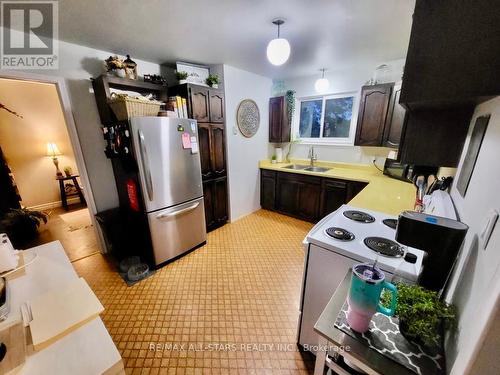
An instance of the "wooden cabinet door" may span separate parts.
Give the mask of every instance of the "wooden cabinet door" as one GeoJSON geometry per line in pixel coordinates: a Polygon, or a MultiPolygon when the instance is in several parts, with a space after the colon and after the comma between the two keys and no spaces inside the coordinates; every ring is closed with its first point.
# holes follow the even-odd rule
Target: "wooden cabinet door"
{"type": "Polygon", "coordinates": [[[214,185],[213,181],[204,181],[203,184],[204,202],[205,214],[205,218],[207,231],[211,229],[215,225],[214,208],[214,185]]]}
{"type": "Polygon", "coordinates": [[[319,204],[321,189],[320,177],[305,176],[286,172],[278,173],[276,192],[276,210],[309,221],[316,221],[319,214],[319,204]]]}
{"type": "Polygon", "coordinates": [[[261,170],[261,184],[260,199],[261,207],[265,209],[271,210],[275,210],[276,186],[276,172],[267,170],[261,170]]]}
{"type": "Polygon", "coordinates": [[[299,189],[299,182],[293,176],[285,176],[289,173],[284,172],[278,174],[276,193],[276,209],[281,212],[286,214],[295,215],[297,211],[297,205],[299,189]]]}
{"type": "Polygon", "coordinates": [[[396,148],[399,147],[402,131],[406,115],[406,110],[403,106],[399,104],[399,100],[401,92],[401,85],[395,86],[391,97],[384,134],[384,140],[383,145],[386,147],[396,148]]]}
{"type": "Polygon", "coordinates": [[[214,211],[214,218],[217,225],[222,225],[227,222],[228,217],[227,192],[227,180],[224,176],[224,178],[214,180],[214,205],[213,203],[214,211]]]}
{"type": "Polygon", "coordinates": [[[274,143],[279,143],[283,142],[282,138],[283,114],[285,109],[284,106],[284,96],[270,98],[269,103],[269,142],[274,143]]]}
{"type": "Polygon", "coordinates": [[[210,105],[210,122],[215,123],[224,123],[224,97],[222,93],[217,91],[210,91],[210,97],[209,101],[210,105]]]}
{"type": "Polygon", "coordinates": [[[382,146],[384,130],[390,96],[392,91],[393,83],[368,86],[362,88],[357,127],[356,132],[355,145],[364,146],[382,146]]]}
{"type": "Polygon", "coordinates": [[[210,138],[211,154],[211,169],[214,176],[218,177],[226,175],[225,145],[225,132],[223,124],[211,124],[210,126],[211,140],[210,138]]]}
{"type": "Polygon", "coordinates": [[[320,218],[321,218],[338,209],[341,205],[346,203],[347,199],[347,183],[343,181],[324,179],[322,182],[321,196],[320,211],[320,218]]]}
{"type": "Polygon", "coordinates": [[[211,128],[209,124],[200,123],[198,126],[198,136],[201,167],[201,171],[202,177],[205,180],[213,177],[212,162],[212,151],[211,128]]]}
{"type": "Polygon", "coordinates": [[[321,185],[305,182],[300,182],[298,191],[298,195],[296,204],[297,206],[297,210],[296,215],[301,218],[308,221],[317,221],[319,216],[319,212],[321,189],[321,185]]]}
{"type": "Polygon", "coordinates": [[[191,112],[191,117],[199,122],[209,122],[209,93],[208,89],[200,87],[190,87],[189,90],[190,94],[189,96],[191,112]]]}

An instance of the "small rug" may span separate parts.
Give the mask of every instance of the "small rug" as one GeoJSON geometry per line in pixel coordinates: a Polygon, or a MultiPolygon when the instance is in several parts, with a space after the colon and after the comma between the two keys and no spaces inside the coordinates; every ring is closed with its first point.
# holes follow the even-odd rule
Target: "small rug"
{"type": "Polygon", "coordinates": [[[79,210],[67,213],[62,214],[59,216],[65,223],[69,227],[68,231],[75,231],[80,229],[87,228],[92,226],[89,209],[84,208],[79,210]]]}
{"type": "Polygon", "coordinates": [[[381,313],[377,313],[372,317],[369,330],[362,334],[351,330],[347,322],[347,315],[348,303],[345,302],[335,322],[335,326],[350,336],[355,338],[376,351],[398,363],[419,375],[426,374],[440,375],[445,373],[445,365],[443,350],[432,351],[410,342],[399,332],[399,322],[397,318],[393,317],[389,317],[381,313]]]}

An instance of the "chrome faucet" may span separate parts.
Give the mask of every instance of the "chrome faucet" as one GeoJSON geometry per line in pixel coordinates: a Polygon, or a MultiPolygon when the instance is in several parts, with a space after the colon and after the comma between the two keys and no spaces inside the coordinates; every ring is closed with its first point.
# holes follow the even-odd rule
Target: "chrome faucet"
{"type": "Polygon", "coordinates": [[[314,163],[317,159],[317,156],[314,151],[314,147],[311,146],[309,150],[308,157],[310,160],[310,167],[314,167],[314,163]]]}

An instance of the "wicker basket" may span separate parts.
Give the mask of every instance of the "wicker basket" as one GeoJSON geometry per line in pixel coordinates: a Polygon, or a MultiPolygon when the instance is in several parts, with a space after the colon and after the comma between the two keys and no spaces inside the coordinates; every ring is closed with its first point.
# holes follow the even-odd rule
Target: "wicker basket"
{"type": "Polygon", "coordinates": [[[111,97],[108,102],[118,120],[126,120],[131,117],[144,116],[156,116],[160,109],[161,103],[156,101],[147,101],[125,96],[120,95],[116,95],[111,97]]]}

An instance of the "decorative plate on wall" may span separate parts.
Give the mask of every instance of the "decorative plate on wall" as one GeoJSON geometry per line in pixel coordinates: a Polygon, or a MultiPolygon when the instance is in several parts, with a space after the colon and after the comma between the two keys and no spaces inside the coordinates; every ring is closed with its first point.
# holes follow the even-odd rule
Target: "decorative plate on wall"
{"type": "Polygon", "coordinates": [[[239,128],[241,132],[245,137],[249,138],[255,135],[258,130],[260,122],[260,115],[259,110],[257,104],[253,100],[249,99],[245,99],[240,102],[237,111],[237,123],[239,128]]]}

